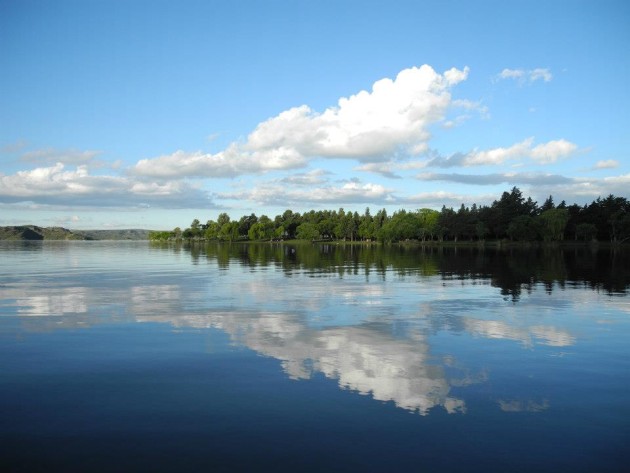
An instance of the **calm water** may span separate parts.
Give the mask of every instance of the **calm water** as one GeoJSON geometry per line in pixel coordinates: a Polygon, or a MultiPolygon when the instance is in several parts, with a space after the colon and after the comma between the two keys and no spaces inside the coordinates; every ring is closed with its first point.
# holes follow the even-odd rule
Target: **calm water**
{"type": "Polygon", "coordinates": [[[444,471],[624,471],[630,458],[630,256],[624,252],[580,250],[522,252],[317,246],[230,245],[201,247],[152,246],[145,242],[66,242],[24,243],[0,242],[0,468],[4,471],[444,471]]]}

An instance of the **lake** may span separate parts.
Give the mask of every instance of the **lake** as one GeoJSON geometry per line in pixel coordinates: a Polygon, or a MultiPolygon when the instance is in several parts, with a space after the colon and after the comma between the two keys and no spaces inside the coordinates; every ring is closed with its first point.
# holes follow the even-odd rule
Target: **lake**
{"type": "Polygon", "coordinates": [[[615,472],[627,469],[630,440],[630,256],[628,251],[586,248],[537,250],[269,244],[152,245],[146,242],[0,242],[0,470],[5,471],[278,471],[445,472],[458,471],[615,472]]]}

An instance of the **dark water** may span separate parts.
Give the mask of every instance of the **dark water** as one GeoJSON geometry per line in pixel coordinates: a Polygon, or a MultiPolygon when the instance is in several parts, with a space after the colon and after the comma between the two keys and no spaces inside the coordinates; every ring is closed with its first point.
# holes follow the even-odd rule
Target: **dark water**
{"type": "Polygon", "coordinates": [[[194,247],[152,246],[147,243],[67,242],[21,243],[1,242],[0,251],[0,471],[439,471],[627,472],[630,437],[630,254],[617,250],[498,251],[473,249],[413,249],[373,247],[231,245],[194,247]]]}

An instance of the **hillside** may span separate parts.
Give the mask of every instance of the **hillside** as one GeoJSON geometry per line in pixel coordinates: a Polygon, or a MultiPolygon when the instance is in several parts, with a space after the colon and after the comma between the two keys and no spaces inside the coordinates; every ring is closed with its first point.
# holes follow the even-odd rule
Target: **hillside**
{"type": "Polygon", "coordinates": [[[6,226],[0,227],[0,240],[144,240],[148,239],[149,230],[137,229],[107,230],[71,230],[60,227],[41,227],[33,225],[26,225],[24,226],[6,226]]]}
{"type": "Polygon", "coordinates": [[[74,233],[83,237],[88,240],[147,240],[148,238],[149,230],[139,229],[122,229],[120,230],[75,230],[74,233]]]}
{"type": "Polygon", "coordinates": [[[40,227],[33,225],[28,225],[24,226],[10,226],[0,227],[0,240],[84,240],[87,239],[83,236],[61,227],[40,227]]]}

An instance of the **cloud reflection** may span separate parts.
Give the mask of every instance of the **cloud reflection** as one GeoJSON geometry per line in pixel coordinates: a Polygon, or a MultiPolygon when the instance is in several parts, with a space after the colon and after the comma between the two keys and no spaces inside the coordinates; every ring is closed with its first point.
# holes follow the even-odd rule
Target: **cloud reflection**
{"type": "MultiPolygon", "coordinates": [[[[376,325],[365,325],[316,329],[307,326],[298,316],[280,313],[217,312],[204,315],[182,315],[159,320],[178,326],[207,327],[218,328],[228,333],[234,342],[247,347],[261,354],[278,359],[287,375],[294,379],[310,379],[315,372],[320,372],[330,379],[336,379],[341,388],[351,390],[384,402],[392,401],[398,407],[425,415],[434,407],[441,406],[450,413],[466,412],[465,401],[450,395],[450,384],[445,375],[444,368],[430,356],[427,340],[417,338],[413,340],[396,338],[376,325]]],[[[137,321],[156,321],[156,317],[139,317],[137,321]]]]}
{"type": "MultiPolygon", "coordinates": [[[[374,313],[367,311],[345,326],[338,323],[346,317],[332,318],[325,324],[314,326],[318,312],[317,302],[301,311],[297,308],[299,301],[295,301],[295,309],[274,311],[252,309],[207,311],[184,309],[192,303],[185,286],[174,283],[108,288],[106,295],[96,288],[75,287],[58,289],[53,293],[42,295],[28,295],[24,291],[17,298],[17,314],[25,316],[53,316],[69,314],[91,314],[114,301],[120,301],[122,312],[137,322],[167,323],[175,327],[216,328],[228,334],[232,342],[279,361],[284,372],[292,379],[309,379],[317,373],[337,382],[340,388],[371,396],[374,400],[393,403],[398,407],[424,416],[438,406],[450,414],[467,412],[466,402],[452,391],[489,379],[486,371],[473,375],[451,355],[439,357],[431,353],[430,335],[433,331],[422,322],[428,319],[445,323],[438,329],[458,332],[463,331],[477,338],[514,340],[526,347],[537,345],[564,347],[575,344],[575,338],[566,331],[547,325],[518,326],[502,320],[487,320],[464,314],[444,316],[444,305],[423,304],[415,313],[406,316],[409,326],[398,333],[391,329],[400,317],[373,317],[374,313]]],[[[373,302],[392,296],[383,287],[345,282],[334,286],[328,295],[342,307],[361,305],[366,308],[373,302]]],[[[547,408],[548,402],[499,400],[500,409],[507,412],[522,411],[537,412],[547,408]]],[[[78,327],[105,322],[106,318],[89,316],[64,318],[63,328],[78,327]]],[[[269,285],[251,283],[248,287],[254,306],[262,304],[270,289],[269,285]]],[[[281,290],[272,297],[273,304],[285,302],[281,290]]]]}
{"type": "Polygon", "coordinates": [[[558,347],[565,347],[575,344],[575,338],[567,332],[556,328],[552,326],[545,326],[541,325],[525,327],[519,327],[510,325],[506,322],[494,320],[483,320],[464,317],[463,322],[465,329],[474,336],[482,337],[492,339],[507,339],[521,342],[525,347],[531,347],[537,344],[558,347]]]}
{"type": "Polygon", "coordinates": [[[82,314],[88,312],[88,303],[87,299],[88,289],[84,287],[63,288],[59,293],[30,296],[23,296],[18,298],[16,302],[18,307],[17,310],[18,314],[26,316],[58,316],[66,314],[82,314]]]}

